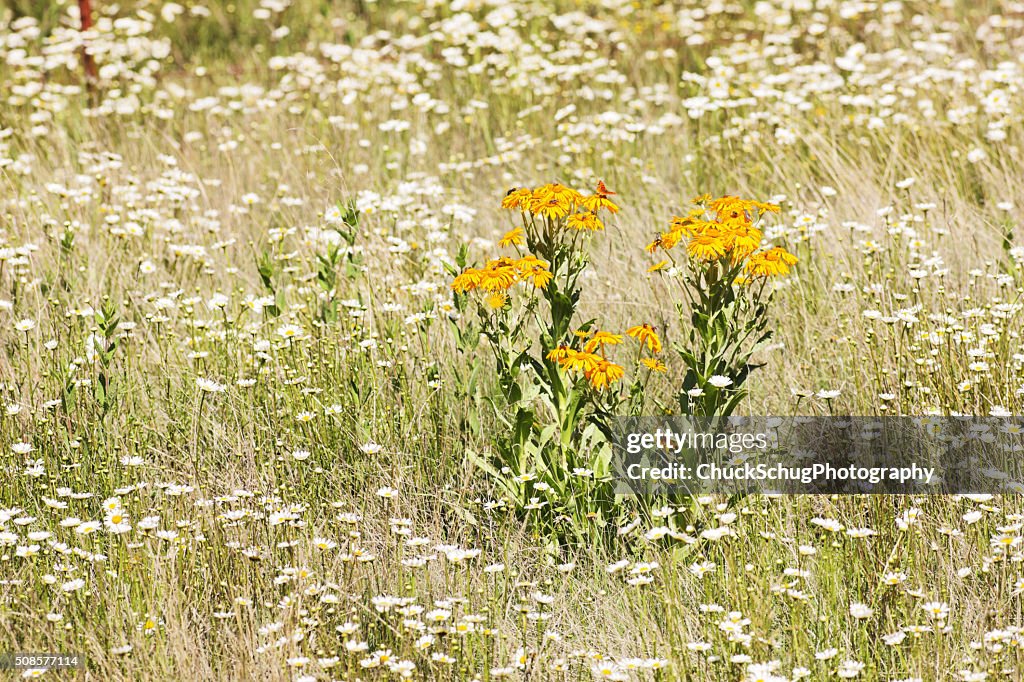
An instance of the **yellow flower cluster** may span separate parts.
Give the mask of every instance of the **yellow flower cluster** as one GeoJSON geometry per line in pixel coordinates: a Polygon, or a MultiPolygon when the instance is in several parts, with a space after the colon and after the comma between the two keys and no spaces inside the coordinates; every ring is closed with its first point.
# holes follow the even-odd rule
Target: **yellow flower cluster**
{"type": "MultiPolygon", "coordinates": [[[[708,194],[692,200],[697,206],[685,216],[672,218],[669,230],[659,235],[646,249],[652,254],[659,249],[666,251],[685,241],[688,257],[705,264],[727,259],[734,266],[747,259],[745,270],[748,277],[767,277],[787,274],[790,267],[797,262],[797,258],[778,246],[763,252],[757,252],[763,237],[762,233],[755,225],[755,219],[766,212],[779,212],[776,205],[729,196],[712,199],[708,194]]],[[[659,269],[663,262],[651,269],[659,269]]]]}
{"type": "MultiPolygon", "coordinates": [[[[518,209],[526,216],[546,218],[551,226],[557,225],[570,230],[593,232],[604,230],[604,224],[596,214],[600,209],[615,213],[620,209],[608,197],[615,194],[599,181],[593,195],[586,195],[559,183],[548,183],[535,189],[517,188],[508,191],[500,205],[506,209],[518,209]]],[[[456,277],[451,286],[458,294],[478,289],[488,292],[487,302],[493,308],[501,308],[507,301],[506,292],[518,282],[528,282],[541,289],[545,288],[554,276],[548,264],[529,254],[518,258],[501,257],[490,261],[480,268],[468,268],[456,277]]],[[[528,244],[528,236],[525,227],[516,227],[505,234],[499,241],[499,247],[517,247],[528,244]]],[[[524,226],[532,231],[531,223],[524,222],[524,226]]]]}
{"type": "Polygon", "coordinates": [[[597,216],[598,211],[606,210],[614,214],[620,209],[609,197],[615,194],[599,181],[593,194],[586,195],[559,183],[548,183],[535,189],[525,188],[514,188],[507,193],[501,204],[502,208],[513,210],[518,209],[522,212],[554,222],[567,218],[565,226],[570,229],[585,231],[598,231],[604,229],[604,224],[597,216]]]}
{"type": "Polygon", "coordinates": [[[519,282],[528,282],[539,288],[545,288],[553,276],[549,269],[548,264],[532,255],[527,255],[518,259],[502,257],[489,261],[481,268],[468,268],[455,278],[451,286],[457,293],[464,293],[477,289],[493,294],[503,293],[519,282]]]}
{"type": "MultiPolygon", "coordinates": [[[[558,363],[561,368],[567,371],[582,373],[595,390],[602,390],[619,381],[624,375],[624,368],[606,359],[605,354],[605,346],[622,344],[623,339],[622,335],[604,331],[595,331],[592,336],[585,332],[577,332],[578,336],[588,338],[581,351],[562,344],[547,354],[547,360],[558,363]]],[[[641,348],[645,346],[653,353],[661,352],[662,344],[653,326],[646,324],[630,327],[625,334],[640,341],[641,348]]],[[[641,363],[652,371],[665,372],[665,366],[655,358],[642,358],[641,363]]]]}
{"type": "Polygon", "coordinates": [[[576,350],[562,344],[547,355],[548,360],[558,363],[564,370],[582,373],[596,390],[601,390],[620,380],[624,374],[624,369],[619,365],[613,363],[597,353],[576,350]]]}
{"type": "Polygon", "coordinates": [[[768,277],[788,274],[790,267],[796,264],[798,258],[781,247],[774,247],[766,251],[753,254],[748,261],[745,267],[747,274],[752,277],[768,277]]]}

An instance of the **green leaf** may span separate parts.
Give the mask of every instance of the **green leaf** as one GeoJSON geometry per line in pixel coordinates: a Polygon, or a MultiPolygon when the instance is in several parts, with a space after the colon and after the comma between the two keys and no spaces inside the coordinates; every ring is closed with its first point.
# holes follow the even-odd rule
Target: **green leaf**
{"type": "Polygon", "coordinates": [[[496,479],[501,478],[499,471],[484,458],[475,451],[471,449],[466,449],[466,457],[469,462],[478,468],[496,479]]]}
{"type": "Polygon", "coordinates": [[[474,527],[480,525],[476,517],[469,509],[454,503],[448,502],[449,506],[454,513],[461,518],[468,524],[474,527]]]}
{"type": "Polygon", "coordinates": [[[267,251],[263,251],[257,261],[257,270],[266,289],[274,292],[273,282],[273,278],[275,270],[271,255],[267,251]]]}

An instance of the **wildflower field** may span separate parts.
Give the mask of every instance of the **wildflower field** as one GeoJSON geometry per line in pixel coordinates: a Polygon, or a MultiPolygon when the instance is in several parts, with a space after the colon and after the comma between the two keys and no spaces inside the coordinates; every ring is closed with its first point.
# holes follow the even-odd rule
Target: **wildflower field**
{"type": "Polygon", "coordinates": [[[119,680],[719,680],[1021,680],[1024,502],[1013,480],[994,494],[621,496],[610,483],[609,432],[617,418],[650,415],[1011,416],[1024,412],[1024,236],[1019,224],[1024,201],[1024,3],[1013,1],[720,0],[655,3],[615,0],[81,0],[8,0],[0,6],[0,651],[78,655],[78,668],[32,665],[0,669],[0,678],[119,680]]]}

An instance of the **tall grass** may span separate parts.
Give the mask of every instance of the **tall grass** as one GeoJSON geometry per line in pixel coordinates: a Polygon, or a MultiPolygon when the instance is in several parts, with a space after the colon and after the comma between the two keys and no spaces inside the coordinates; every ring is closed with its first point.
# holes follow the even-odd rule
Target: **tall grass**
{"type": "MultiPolygon", "coordinates": [[[[449,273],[460,248],[482,262],[512,225],[497,205],[509,186],[557,180],[587,189],[604,179],[624,209],[594,247],[578,316],[620,330],[649,321],[669,344],[687,336],[643,247],[697,196],[707,191],[771,199],[782,208],[765,228],[766,240],[785,241],[802,262],[774,293],[772,343],[757,352],[743,412],[821,414],[1017,413],[1021,406],[1019,226],[1020,73],[1010,68],[1020,31],[1011,6],[915,3],[853,11],[851,2],[804,9],[749,2],[719,13],[701,6],[512,2],[515,18],[486,18],[501,5],[296,2],[260,20],[257,2],[209,3],[207,10],[97,1],[97,88],[86,92],[77,51],[81,37],[66,3],[9,5],[0,32],[0,452],[0,650],[84,653],[91,679],[430,679],[584,679],[591,676],[692,680],[827,678],[857,673],[860,679],[1015,679],[1019,674],[1020,502],[1015,496],[699,498],[661,509],[607,546],[566,543],[555,551],[465,456],[496,448],[493,367],[480,350],[459,351],[449,273]],[[1007,112],[985,103],[997,86],[1007,92],[1007,112]],[[717,78],[728,90],[702,111],[717,78]]],[[[670,403],[686,367],[671,358],[664,378],[648,385],[650,399],[670,403]]]]}

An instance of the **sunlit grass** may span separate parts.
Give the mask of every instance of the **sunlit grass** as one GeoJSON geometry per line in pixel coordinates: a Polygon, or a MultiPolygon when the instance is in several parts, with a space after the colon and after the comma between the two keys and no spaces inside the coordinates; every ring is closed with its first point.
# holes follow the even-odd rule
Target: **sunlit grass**
{"type": "MultiPolygon", "coordinates": [[[[497,207],[506,191],[520,186],[612,187],[618,212],[587,243],[588,266],[575,273],[584,292],[563,332],[595,318],[621,379],[568,372],[605,407],[678,406],[688,362],[671,349],[690,338],[683,292],[645,249],[701,192],[757,198],[780,208],[757,222],[765,247],[784,245],[800,262],[774,285],[767,322],[774,334],[747,359],[764,365],[743,380],[742,414],[1016,414],[1021,411],[1020,118],[1019,16],[1003,4],[855,3],[654,6],[613,2],[413,3],[95,3],[96,33],[84,36],[100,70],[96,83],[83,79],[75,3],[12,3],[0,17],[0,651],[81,652],[93,679],[681,679],[1018,679],[1021,504],[1015,497],[707,497],[638,506],[607,504],[597,537],[528,506],[532,497],[586,525],[598,495],[510,494],[503,482],[528,471],[484,473],[478,463],[500,466],[509,394],[468,303],[450,288],[462,268],[515,252],[518,214],[497,207]],[[666,365],[631,398],[637,348],[666,365]],[[650,324],[665,352],[644,345],[643,324],[650,324]]],[[[538,335],[532,329],[505,348],[511,358],[538,335]]]]}

